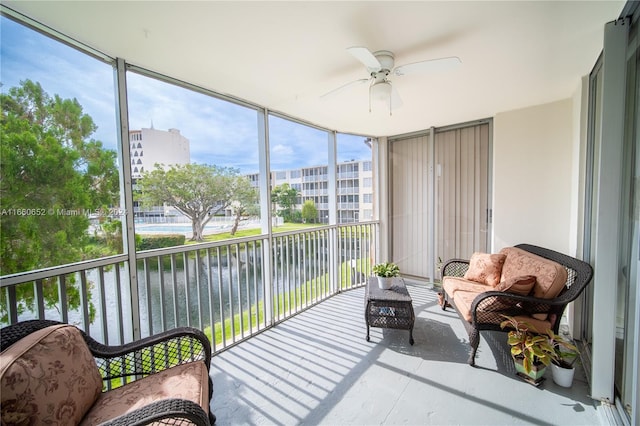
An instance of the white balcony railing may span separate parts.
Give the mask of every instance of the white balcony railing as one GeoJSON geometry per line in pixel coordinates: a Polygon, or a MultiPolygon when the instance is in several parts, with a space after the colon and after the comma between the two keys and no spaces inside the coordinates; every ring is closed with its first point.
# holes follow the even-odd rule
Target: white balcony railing
{"type": "Polygon", "coordinates": [[[342,211],[343,210],[359,210],[359,204],[358,202],[355,202],[351,203],[338,203],[338,210],[342,211]]]}
{"type": "Polygon", "coordinates": [[[0,277],[0,326],[28,319],[45,318],[76,324],[97,340],[107,344],[121,344],[179,326],[198,327],[210,336],[214,352],[222,350],[345,289],[363,285],[365,276],[370,275],[372,263],[377,257],[376,251],[379,228],[376,222],[320,227],[308,230],[274,234],[270,240],[266,235],[144,251],[135,254],[137,289],[131,286],[129,256],[121,255],[0,277]]]}
{"type": "Polygon", "coordinates": [[[338,194],[344,195],[345,194],[359,194],[359,190],[360,191],[358,187],[342,187],[337,189],[338,194]]]}

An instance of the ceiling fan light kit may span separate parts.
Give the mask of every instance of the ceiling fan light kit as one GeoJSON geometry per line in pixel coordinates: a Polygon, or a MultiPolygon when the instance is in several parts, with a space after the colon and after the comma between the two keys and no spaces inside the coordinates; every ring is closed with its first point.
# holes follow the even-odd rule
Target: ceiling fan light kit
{"type": "Polygon", "coordinates": [[[382,82],[373,84],[370,89],[372,101],[379,102],[383,102],[388,103],[390,98],[392,89],[391,85],[387,80],[382,82]]]}
{"type": "Polygon", "coordinates": [[[390,116],[392,114],[391,101],[392,88],[391,84],[387,81],[380,81],[382,82],[375,83],[370,86],[369,107],[369,113],[372,109],[372,103],[387,106],[389,107],[390,116]]]}
{"type": "Polygon", "coordinates": [[[392,52],[384,50],[377,51],[372,53],[368,48],[359,46],[346,49],[351,55],[365,66],[370,76],[369,79],[360,79],[346,84],[325,94],[322,97],[334,94],[357,83],[370,81],[369,96],[369,112],[373,103],[383,103],[389,106],[390,116],[393,109],[399,108],[403,102],[387,77],[391,74],[400,77],[408,74],[446,70],[450,70],[458,66],[461,62],[459,57],[450,57],[421,61],[404,65],[394,68],[395,58],[392,52]]]}

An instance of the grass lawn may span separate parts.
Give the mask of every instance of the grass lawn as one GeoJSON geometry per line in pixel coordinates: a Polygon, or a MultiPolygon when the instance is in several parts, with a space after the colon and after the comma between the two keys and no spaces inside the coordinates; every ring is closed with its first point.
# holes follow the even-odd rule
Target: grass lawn
{"type": "MultiPolygon", "coordinates": [[[[252,228],[254,229],[238,230],[233,236],[228,232],[208,235],[204,236],[204,242],[210,242],[226,240],[237,238],[256,236],[261,234],[261,230],[258,228],[252,228]]],[[[273,233],[277,233],[314,228],[320,226],[316,224],[286,223],[284,224],[273,228],[273,233]]],[[[186,244],[198,244],[199,242],[186,240],[186,244]]]]}

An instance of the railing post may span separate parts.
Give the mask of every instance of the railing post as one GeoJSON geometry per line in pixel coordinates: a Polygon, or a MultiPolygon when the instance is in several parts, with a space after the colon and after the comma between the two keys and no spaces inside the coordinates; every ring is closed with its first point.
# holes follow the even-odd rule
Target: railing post
{"type": "Polygon", "coordinates": [[[331,294],[339,293],[341,289],[340,260],[341,260],[340,229],[338,226],[337,209],[337,132],[328,132],[328,167],[327,171],[328,191],[328,195],[329,225],[334,226],[330,232],[329,247],[329,262],[330,266],[329,273],[329,278],[331,286],[331,294]]]}
{"type": "Polygon", "coordinates": [[[11,324],[18,322],[17,307],[17,301],[16,286],[10,286],[6,288],[7,294],[7,301],[8,323],[11,324]]]}

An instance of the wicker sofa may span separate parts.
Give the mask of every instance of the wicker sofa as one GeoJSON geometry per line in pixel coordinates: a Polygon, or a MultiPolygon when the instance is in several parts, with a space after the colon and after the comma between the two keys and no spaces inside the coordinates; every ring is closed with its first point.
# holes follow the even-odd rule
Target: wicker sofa
{"type": "Polygon", "coordinates": [[[583,261],[549,249],[527,244],[520,245],[505,248],[496,254],[475,253],[470,260],[454,259],[445,262],[442,269],[442,285],[444,293],[443,310],[452,305],[456,310],[467,330],[471,351],[468,363],[474,366],[481,330],[509,331],[499,328],[505,314],[526,321],[542,333],[549,329],[558,332],[562,315],[568,303],[576,299],[589,283],[593,273],[591,266],[583,261]]]}
{"type": "Polygon", "coordinates": [[[108,425],[183,424],[209,425],[216,421],[209,409],[212,392],[212,383],[209,374],[212,347],[202,331],[190,328],[178,328],[121,346],[107,346],[99,343],[75,326],[48,320],[34,320],[16,323],[0,330],[1,424],[46,424],[61,425],[80,424],[87,425],[104,424],[108,425]]]}

